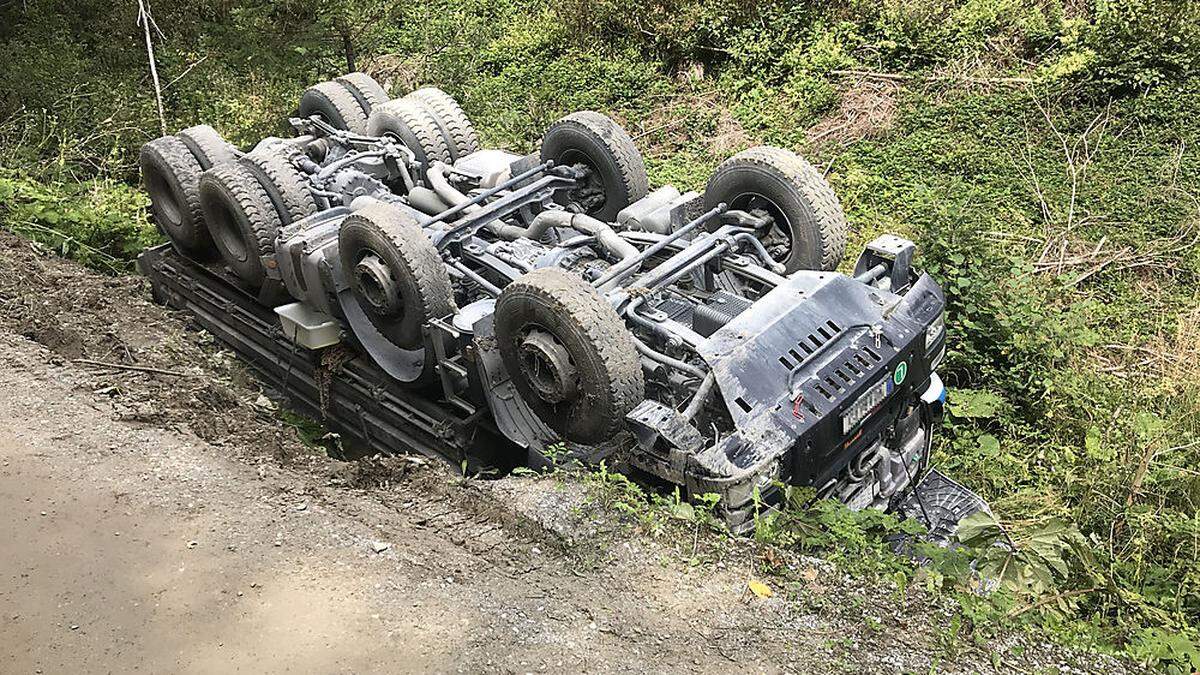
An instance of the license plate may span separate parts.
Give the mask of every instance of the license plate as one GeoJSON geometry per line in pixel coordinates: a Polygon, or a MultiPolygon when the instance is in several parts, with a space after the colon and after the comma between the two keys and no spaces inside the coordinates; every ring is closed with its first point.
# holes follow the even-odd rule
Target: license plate
{"type": "Polygon", "coordinates": [[[849,406],[842,414],[843,435],[847,434],[857,426],[867,417],[878,408],[892,391],[894,386],[892,378],[888,377],[873,385],[849,406]]]}

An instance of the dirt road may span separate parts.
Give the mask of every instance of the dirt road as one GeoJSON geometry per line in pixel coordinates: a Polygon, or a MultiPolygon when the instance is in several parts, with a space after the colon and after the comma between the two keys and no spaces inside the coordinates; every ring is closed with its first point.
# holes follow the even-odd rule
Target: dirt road
{"type": "Polygon", "coordinates": [[[95,276],[0,231],[0,514],[0,672],[537,672],[668,672],[967,671],[1076,667],[1083,671],[1122,671],[1121,664],[1009,635],[986,646],[948,644],[949,610],[915,591],[903,595],[843,577],[819,562],[796,560],[809,580],[763,600],[746,593],[757,553],[744,543],[662,540],[632,530],[581,497],[582,485],[565,478],[463,481],[442,467],[405,458],[339,463],[303,444],[237,363],[182,318],[149,303],[141,280],[95,276]],[[96,362],[152,368],[158,373],[100,366],[96,362]],[[688,565],[697,548],[705,550],[704,565],[688,565]]]}

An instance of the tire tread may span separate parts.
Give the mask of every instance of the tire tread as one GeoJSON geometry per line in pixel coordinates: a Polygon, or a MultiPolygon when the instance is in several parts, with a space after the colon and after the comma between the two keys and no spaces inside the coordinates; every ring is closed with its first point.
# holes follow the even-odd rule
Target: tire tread
{"type": "Polygon", "coordinates": [[[471,122],[456,100],[440,89],[432,87],[425,87],[412,92],[405,97],[416,100],[425,106],[440,122],[440,128],[452,156],[452,161],[480,150],[480,144],[478,136],[471,122]]]}
{"type": "Polygon", "coordinates": [[[172,235],[165,224],[159,223],[160,230],[183,252],[200,256],[211,255],[214,245],[208,231],[199,193],[199,183],[203,170],[199,161],[183,141],[173,136],[165,136],[146,143],[140,151],[140,163],[143,168],[151,161],[164,168],[170,170],[183,189],[184,202],[181,206],[186,209],[185,221],[190,221],[194,236],[185,241],[180,240],[172,235]]]}
{"type": "Polygon", "coordinates": [[[746,165],[756,166],[779,175],[789,182],[811,209],[819,230],[821,269],[827,271],[835,269],[844,255],[847,242],[849,226],[842,206],[831,186],[813,165],[798,155],[786,149],[770,146],[756,146],[738,153],[721,163],[713,174],[711,181],[724,172],[746,165]]]}
{"type": "MultiPolygon", "coordinates": [[[[597,352],[604,367],[605,399],[612,403],[608,410],[593,409],[592,416],[599,416],[604,422],[604,428],[593,441],[607,440],[624,428],[624,416],[645,398],[645,386],[640,359],[629,330],[613,308],[588,284],[578,277],[558,268],[542,268],[527,273],[508,285],[496,303],[497,324],[511,302],[516,304],[522,296],[533,296],[570,318],[597,352]]],[[[515,355],[509,354],[502,341],[502,354],[510,370],[515,367],[515,355]]],[[[553,420],[543,420],[553,425],[553,420]]]]}

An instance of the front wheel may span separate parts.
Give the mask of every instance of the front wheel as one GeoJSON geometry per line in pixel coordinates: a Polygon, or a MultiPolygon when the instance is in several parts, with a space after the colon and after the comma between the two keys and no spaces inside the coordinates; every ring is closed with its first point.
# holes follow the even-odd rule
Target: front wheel
{"type": "Polygon", "coordinates": [[[570,114],[551,125],[544,134],[540,152],[541,161],[554,161],[556,165],[581,166],[587,171],[580,185],[556,195],[556,201],[606,222],[614,222],[619,211],[648,194],[648,179],[643,159],[627,132],[613,120],[602,114],[592,111],[581,111],[570,114]]]}
{"type": "Polygon", "coordinates": [[[816,270],[834,270],[844,256],[848,225],[841,205],[828,182],[810,163],[792,152],[777,147],[759,146],[738,153],[721,164],[708,181],[704,196],[707,209],[724,202],[732,209],[761,213],[770,217],[771,224],[758,235],[775,262],[783,264],[788,274],[801,269],[816,270]]]}
{"type": "Polygon", "coordinates": [[[625,415],[644,399],[644,380],[633,337],[615,311],[587,282],[558,268],[543,268],[531,272],[508,284],[497,301],[494,315],[498,345],[504,364],[522,398],[542,421],[568,440],[588,444],[606,441],[622,429],[625,415]]]}
{"type": "Polygon", "coordinates": [[[424,327],[427,322],[452,314],[455,309],[450,279],[439,253],[415,219],[391,205],[380,203],[370,205],[348,216],[339,229],[339,253],[342,270],[350,284],[354,297],[371,323],[382,336],[398,348],[409,350],[422,349],[425,343],[424,327]]]}

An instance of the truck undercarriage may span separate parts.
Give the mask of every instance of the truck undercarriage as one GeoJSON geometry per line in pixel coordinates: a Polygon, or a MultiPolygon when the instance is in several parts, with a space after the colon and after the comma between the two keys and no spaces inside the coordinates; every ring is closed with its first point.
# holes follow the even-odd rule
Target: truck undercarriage
{"type": "Polygon", "coordinates": [[[886,234],[867,245],[851,276],[834,272],[845,245],[845,220],[829,185],[801,158],[776,148],[751,148],[716,170],[703,195],[648,187],[640,156],[621,128],[598,113],[575,113],[552,125],[534,156],[481,149],[457,103],[433,89],[388,102],[361,77],[315,86],[302,102],[294,139],[269,139],[247,154],[222,146],[205,127],[148,144],[142,163],[158,222],[173,244],[148,250],[139,261],[159,300],[185,310],[250,363],[273,387],[359,445],[382,452],[416,451],[503,472],[520,465],[545,466],[552,449],[568,445],[589,461],[608,460],[694,497],[716,493],[718,511],[736,532],[753,527],[755,514],[779,503],[785,485],[804,485],[854,508],[898,509],[943,532],[983,502],[929,468],[929,451],[946,393],[935,371],[945,353],[944,300],[937,282],[913,268],[913,243],[886,234]]]}

